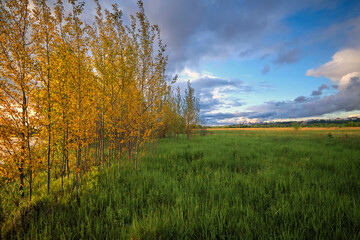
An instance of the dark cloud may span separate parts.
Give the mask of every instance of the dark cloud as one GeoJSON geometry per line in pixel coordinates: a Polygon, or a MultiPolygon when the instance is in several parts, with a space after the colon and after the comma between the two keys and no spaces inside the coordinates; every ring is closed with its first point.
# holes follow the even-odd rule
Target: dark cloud
{"type": "Polygon", "coordinates": [[[295,49],[287,50],[280,50],[280,51],[277,57],[274,61],[275,63],[280,64],[290,64],[298,62],[300,60],[301,52],[300,48],[293,48],[295,49]]]}
{"type": "Polygon", "coordinates": [[[264,66],[264,67],[261,73],[264,75],[270,71],[270,67],[268,65],[264,66]]]}
{"type": "Polygon", "coordinates": [[[200,98],[201,110],[203,112],[207,112],[212,110],[216,108],[221,104],[219,100],[218,99],[214,99],[212,96],[207,98],[205,98],[201,96],[200,98]]]}
{"type": "Polygon", "coordinates": [[[249,56],[255,52],[256,52],[256,49],[254,48],[249,48],[245,50],[244,50],[239,53],[239,57],[244,58],[244,57],[248,57],[249,56]]]}
{"type": "Polygon", "coordinates": [[[270,56],[272,55],[270,53],[266,53],[264,54],[259,58],[262,60],[263,60],[269,57],[270,56]]]}
{"type": "Polygon", "coordinates": [[[275,116],[276,116],[277,113],[274,111],[267,111],[269,112],[259,113],[247,114],[247,118],[265,119],[271,119],[275,116]]]}
{"type": "Polygon", "coordinates": [[[325,84],[321,85],[318,89],[319,90],[316,90],[312,91],[311,97],[312,96],[319,96],[323,94],[323,90],[325,89],[329,89],[330,88],[326,85],[325,84]]]}
{"type": "MultiPolygon", "coordinates": [[[[240,117],[241,113],[226,113],[220,112],[218,113],[205,113],[201,115],[201,118],[206,121],[204,122],[208,125],[219,125],[220,122],[235,118],[240,117]]],[[[224,125],[229,123],[231,122],[225,122],[224,125]]]]}
{"type": "MultiPolygon", "coordinates": [[[[299,118],[320,116],[325,114],[343,111],[347,112],[355,110],[360,110],[360,77],[353,77],[351,79],[346,87],[339,88],[337,93],[320,98],[316,97],[304,99],[306,97],[301,96],[292,101],[276,101],[266,102],[265,104],[249,108],[250,113],[242,115],[250,119],[261,118],[264,120],[280,119],[285,118],[299,118]]],[[[322,90],[326,89],[325,86],[321,86],[322,90]]]]}
{"type": "Polygon", "coordinates": [[[239,87],[243,85],[243,82],[239,80],[234,81],[217,78],[213,78],[206,77],[198,79],[197,78],[194,82],[193,80],[193,86],[197,88],[203,89],[204,88],[225,87],[239,87]]]}
{"type": "MultiPolygon", "coordinates": [[[[180,70],[185,66],[191,66],[200,62],[198,61],[207,58],[221,58],[236,53],[241,57],[248,56],[256,52],[260,49],[268,47],[264,43],[265,36],[276,34],[285,34],[286,28],[281,21],[287,17],[306,8],[319,9],[328,8],[330,4],[329,1],[323,0],[288,1],[284,0],[271,1],[265,0],[247,0],[243,1],[233,0],[219,1],[221,0],[174,0],[170,1],[166,0],[154,0],[152,1],[145,1],[145,9],[152,23],[159,24],[164,39],[168,46],[168,50],[170,57],[170,69],[175,69],[180,70]]],[[[292,62],[298,59],[299,55],[299,49],[293,49],[288,56],[284,55],[279,61],[292,62]]],[[[331,2],[340,2],[336,0],[331,2]]]]}
{"type": "Polygon", "coordinates": [[[304,96],[300,96],[296,98],[295,97],[294,101],[300,103],[306,101],[306,97],[304,96]]]}
{"type": "MultiPolygon", "coordinates": [[[[243,57],[255,55],[262,56],[269,56],[269,45],[266,41],[268,36],[286,37],[289,29],[282,20],[305,9],[310,10],[328,9],[335,8],[341,0],[312,0],[294,1],[278,0],[274,1],[262,0],[209,0],[145,0],[144,5],[146,14],[152,24],[156,24],[160,26],[162,38],[168,47],[167,52],[169,56],[169,70],[173,72],[179,72],[186,66],[192,67],[198,64],[202,59],[215,58],[223,58],[229,55],[243,57]]],[[[117,3],[124,13],[124,21],[128,23],[128,16],[137,12],[136,0],[117,1],[113,0],[100,0],[103,8],[112,9],[112,4],[117,3]]],[[[92,24],[96,11],[94,1],[86,1],[83,18],[88,24],[92,24]]],[[[298,59],[297,49],[293,49],[279,56],[278,61],[286,63],[290,63],[298,59]],[[290,51],[295,51],[295,54],[290,51]]],[[[50,0],[49,5],[53,4],[56,0],[50,0]]],[[[337,27],[330,32],[340,31],[337,27]]],[[[70,4],[65,4],[68,10],[70,4]]]]}
{"type": "Polygon", "coordinates": [[[240,113],[225,113],[219,112],[221,113],[208,113],[203,115],[204,118],[212,119],[221,120],[237,117],[241,116],[240,115],[240,113]]]}
{"type": "MultiPolygon", "coordinates": [[[[342,0],[312,0],[294,1],[278,0],[274,1],[264,0],[194,0],[145,0],[144,5],[146,14],[150,20],[151,24],[156,24],[160,26],[162,38],[168,47],[167,52],[169,56],[169,70],[179,72],[186,66],[192,67],[205,58],[222,58],[230,55],[242,57],[246,57],[256,54],[260,56],[269,56],[269,45],[266,41],[268,36],[286,37],[288,33],[288,26],[284,24],[283,20],[305,9],[312,11],[323,9],[334,9],[342,0]]],[[[135,0],[118,1],[114,0],[100,0],[103,9],[112,9],[112,4],[117,3],[124,13],[124,21],[128,23],[128,15],[135,14],[138,9],[135,0]]],[[[320,41],[341,31],[347,31],[356,32],[359,37],[359,21],[349,20],[344,26],[338,24],[325,31],[318,40],[311,41],[320,41]],[[348,29],[352,25],[355,29],[348,29]]],[[[285,63],[291,63],[299,59],[298,49],[293,49],[289,46],[289,50],[279,53],[277,61],[285,63]]],[[[86,1],[84,12],[81,17],[89,24],[93,23],[96,12],[94,1],[86,1]]],[[[70,5],[65,2],[65,9],[71,9],[70,5]]],[[[53,5],[56,0],[49,0],[49,5],[53,5]]],[[[358,38],[354,38],[353,42],[358,43],[358,38]]]]}

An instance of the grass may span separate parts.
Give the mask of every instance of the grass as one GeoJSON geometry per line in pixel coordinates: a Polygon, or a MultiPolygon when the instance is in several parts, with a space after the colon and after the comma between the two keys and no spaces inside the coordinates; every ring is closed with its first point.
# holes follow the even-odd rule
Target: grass
{"type": "Polygon", "coordinates": [[[184,137],[176,140],[163,138],[158,148],[156,159],[145,160],[138,172],[134,172],[133,166],[125,166],[119,173],[115,166],[111,169],[93,173],[87,177],[91,179],[81,190],[81,197],[78,202],[71,196],[60,198],[43,198],[22,211],[15,224],[7,233],[3,233],[5,238],[46,239],[227,239],[339,239],[360,239],[360,211],[359,207],[360,195],[360,130],[328,130],[320,131],[216,131],[211,135],[196,137],[189,141],[184,137]]]}

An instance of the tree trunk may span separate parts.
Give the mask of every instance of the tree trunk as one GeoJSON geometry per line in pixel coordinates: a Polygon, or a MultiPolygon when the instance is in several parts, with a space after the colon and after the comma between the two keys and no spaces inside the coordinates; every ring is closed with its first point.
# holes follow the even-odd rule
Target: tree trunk
{"type": "Polygon", "coordinates": [[[48,127],[48,140],[47,163],[47,193],[50,194],[50,189],[51,173],[51,125],[49,122],[48,127]]]}
{"type": "MultiPolygon", "coordinates": [[[[24,197],[24,192],[23,192],[25,176],[24,171],[24,167],[25,161],[23,160],[27,157],[26,154],[26,141],[27,141],[25,133],[26,125],[26,117],[27,105],[26,94],[24,90],[22,90],[22,129],[23,127],[21,134],[21,155],[19,171],[20,175],[20,178],[19,185],[20,183],[19,190],[21,193],[21,197],[24,197]]],[[[24,79],[23,76],[22,79],[24,79]]]]}

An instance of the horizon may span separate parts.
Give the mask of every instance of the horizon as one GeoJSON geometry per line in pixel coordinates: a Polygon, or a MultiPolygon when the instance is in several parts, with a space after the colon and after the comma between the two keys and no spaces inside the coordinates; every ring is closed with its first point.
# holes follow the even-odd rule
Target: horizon
{"type": "MultiPolygon", "coordinates": [[[[230,126],[245,125],[243,126],[252,125],[260,125],[267,124],[286,123],[302,123],[304,122],[309,123],[307,122],[328,121],[332,122],[335,121],[349,121],[349,122],[354,120],[354,117],[356,120],[360,120],[360,116],[347,116],[349,117],[339,118],[341,117],[333,118],[307,118],[299,120],[300,119],[285,119],[277,120],[257,121],[252,121],[246,122],[246,121],[235,123],[237,124],[219,125],[206,125],[204,126],[213,127],[223,127],[230,126]]],[[[339,124],[343,124],[341,123],[336,123],[339,124]]]]}

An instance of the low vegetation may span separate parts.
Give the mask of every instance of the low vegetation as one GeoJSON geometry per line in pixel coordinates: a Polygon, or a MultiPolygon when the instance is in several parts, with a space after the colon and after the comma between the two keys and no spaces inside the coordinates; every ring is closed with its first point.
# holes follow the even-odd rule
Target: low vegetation
{"type": "MultiPolygon", "coordinates": [[[[151,156],[145,157],[141,163],[137,172],[133,171],[132,163],[126,164],[120,172],[114,164],[110,169],[96,170],[86,175],[87,179],[80,189],[80,198],[76,199],[72,189],[74,186],[69,180],[64,197],[56,194],[50,197],[46,193],[46,187],[37,188],[42,195],[30,205],[18,210],[3,222],[2,233],[5,239],[17,238],[34,239],[40,238],[73,239],[217,239],[239,238],[248,239],[314,239],[353,239],[360,238],[360,157],[360,131],[347,129],[314,131],[301,129],[295,135],[294,131],[215,131],[204,136],[197,135],[190,140],[184,135],[161,139],[155,158],[151,156]]],[[[59,189],[59,183],[54,180],[53,189],[59,189]]]]}

